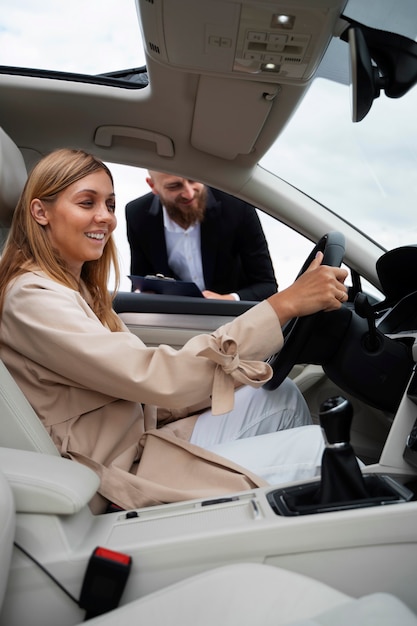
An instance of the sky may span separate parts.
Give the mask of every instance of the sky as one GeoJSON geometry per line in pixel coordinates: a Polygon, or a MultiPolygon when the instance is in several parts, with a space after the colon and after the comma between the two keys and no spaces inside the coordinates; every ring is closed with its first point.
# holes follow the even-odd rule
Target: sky
{"type": "Polygon", "coordinates": [[[383,94],[375,101],[368,116],[360,123],[351,123],[350,100],[346,98],[346,87],[320,79],[310,89],[302,105],[305,110],[320,106],[322,112],[313,118],[305,113],[297,116],[297,124],[290,125],[264,160],[276,172],[361,228],[365,232],[388,248],[406,243],[417,242],[417,222],[415,218],[415,200],[417,196],[417,123],[415,115],[417,108],[417,91],[416,87],[403,98],[394,100],[388,98],[383,94]],[[320,83],[327,83],[324,88],[320,83]]]}
{"type": "MultiPolygon", "coordinates": [[[[416,134],[417,88],[413,88],[406,96],[398,100],[389,99],[383,94],[375,100],[370,112],[362,122],[355,124],[351,121],[349,86],[318,79],[310,89],[291,123],[261,163],[354,223],[389,249],[396,246],[417,242],[417,224],[414,205],[417,194],[417,149],[416,134]]],[[[145,60],[134,0],[72,0],[68,3],[51,0],[0,0],[0,64],[91,73],[97,73],[145,65],[145,60]]],[[[119,224],[115,235],[120,254],[123,289],[130,290],[129,271],[130,255],[125,233],[124,207],[127,202],[149,190],[145,181],[146,171],[109,164],[114,176],[119,224]]],[[[312,246],[297,236],[284,235],[281,226],[266,215],[262,219],[281,288],[292,282],[312,246]]],[[[416,23],[409,32],[417,32],[417,14],[416,23]]]]}

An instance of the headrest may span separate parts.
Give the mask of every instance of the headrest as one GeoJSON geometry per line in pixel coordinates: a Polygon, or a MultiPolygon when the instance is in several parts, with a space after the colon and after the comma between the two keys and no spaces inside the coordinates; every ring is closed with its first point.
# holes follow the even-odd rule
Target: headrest
{"type": "Polygon", "coordinates": [[[0,225],[5,226],[9,225],[15,208],[27,178],[27,172],[24,160],[22,154],[17,146],[5,132],[0,127],[0,225]]]}

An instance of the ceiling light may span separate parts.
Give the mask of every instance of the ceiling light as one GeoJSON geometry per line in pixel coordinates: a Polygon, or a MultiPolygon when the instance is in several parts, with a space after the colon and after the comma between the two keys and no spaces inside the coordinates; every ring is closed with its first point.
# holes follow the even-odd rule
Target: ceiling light
{"type": "Polygon", "coordinates": [[[271,72],[275,72],[276,73],[280,71],[281,66],[273,63],[268,62],[270,63],[265,63],[261,65],[261,71],[271,72]]]}
{"type": "Polygon", "coordinates": [[[271,20],[271,27],[276,28],[289,29],[287,30],[293,29],[295,22],[295,15],[281,14],[273,14],[271,20]]]}

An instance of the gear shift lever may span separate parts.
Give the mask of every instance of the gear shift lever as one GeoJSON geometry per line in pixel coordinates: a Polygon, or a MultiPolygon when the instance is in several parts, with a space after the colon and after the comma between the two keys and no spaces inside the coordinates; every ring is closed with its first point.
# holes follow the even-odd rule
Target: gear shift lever
{"type": "Polygon", "coordinates": [[[351,403],[341,396],[336,396],[328,399],[321,404],[319,414],[320,424],[325,433],[326,443],[330,445],[334,445],[340,447],[350,443],[350,431],[353,414],[353,409],[351,403]]]}
{"type": "Polygon", "coordinates": [[[322,459],[320,497],[320,504],[327,504],[361,499],[368,497],[366,486],[350,441],[350,430],[353,413],[352,403],[340,396],[327,399],[320,407],[319,417],[326,441],[326,446],[322,459]]]}
{"type": "Polygon", "coordinates": [[[414,493],[388,476],[367,474],[364,479],[350,441],[350,433],[353,411],[351,403],[341,396],[335,396],[325,401],[320,407],[319,416],[326,443],[322,458],[320,481],[308,482],[303,485],[284,486],[269,493],[267,497],[274,511],[280,515],[300,515],[387,504],[397,502],[406,502],[414,497],[414,493]]]}

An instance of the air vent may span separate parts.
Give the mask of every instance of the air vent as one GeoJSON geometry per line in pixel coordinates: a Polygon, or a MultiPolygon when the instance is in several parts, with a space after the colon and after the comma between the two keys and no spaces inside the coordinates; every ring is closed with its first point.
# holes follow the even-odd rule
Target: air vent
{"type": "Polygon", "coordinates": [[[284,61],[288,63],[293,63],[300,64],[302,60],[300,58],[296,57],[284,57],[284,61]]]}

